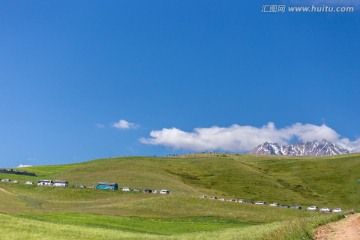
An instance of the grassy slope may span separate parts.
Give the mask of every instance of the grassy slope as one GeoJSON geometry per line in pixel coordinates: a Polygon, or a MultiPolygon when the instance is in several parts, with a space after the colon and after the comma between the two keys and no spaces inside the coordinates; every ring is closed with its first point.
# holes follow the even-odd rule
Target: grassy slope
{"type": "MultiPolygon", "coordinates": [[[[154,226],[148,225],[149,220],[145,221],[141,220],[134,223],[139,228],[134,232],[124,228],[124,226],[118,225],[112,228],[107,226],[99,227],[95,227],[90,225],[78,224],[74,222],[70,224],[66,223],[54,223],[53,219],[59,216],[54,216],[47,221],[42,221],[16,216],[12,216],[0,214],[0,227],[3,233],[0,237],[0,239],[12,240],[33,239],[41,239],[74,240],[85,239],[89,240],[116,239],[182,239],[200,239],[198,240],[208,239],[264,239],[264,236],[271,236],[275,231],[283,228],[285,224],[279,223],[274,223],[257,226],[250,226],[245,228],[241,227],[232,228],[212,229],[212,231],[199,231],[192,233],[194,222],[191,222],[187,225],[182,224],[183,230],[187,230],[186,233],[173,235],[152,234],[143,232],[142,229],[148,229],[159,226],[158,224],[154,226]]],[[[103,225],[114,225],[114,219],[104,221],[103,225]]],[[[207,229],[211,225],[207,223],[207,229]]],[[[103,217],[97,220],[104,220],[103,217]]],[[[271,239],[267,237],[265,239],[271,239]]]]}
{"type": "MultiPolygon", "coordinates": [[[[357,198],[360,193],[357,181],[360,177],[360,154],[321,158],[285,158],[245,155],[241,156],[233,155],[202,155],[183,158],[157,158],[135,157],[98,160],[72,165],[50,166],[29,168],[28,171],[35,171],[39,176],[33,179],[49,178],[56,179],[65,179],[72,183],[90,185],[94,185],[99,181],[111,181],[118,182],[120,186],[130,186],[134,188],[145,188],[158,189],[167,188],[177,193],[197,195],[202,194],[212,194],[227,197],[238,197],[255,200],[276,201],[289,204],[318,205],[328,204],[332,207],[338,206],[359,208],[357,198]]],[[[14,175],[0,174],[1,178],[9,177],[14,179],[14,175]]],[[[17,179],[31,179],[31,177],[16,176],[17,179]]]]}
{"type": "MultiPolygon", "coordinates": [[[[120,186],[129,186],[134,188],[169,189],[175,193],[167,197],[153,194],[112,192],[91,189],[53,188],[30,186],[19,184],[0,183],[0,212],[14,215],[0,215],[0,219],[9,218],[14,221],[37,225],[58,224],[61,230],[64,224],[68,227],[81,226],[84,232],[98,231],[102,228],[117,232],[121,231],[121,236],[134,234],[134,238],[145,238],[167,234],[182,234],[180,238],[185,238],[185,231],[190,239],[211,236],[198,232],[206,229],[215,231],[219,234],[238,237],[249,230],[248,238],[254,236],[254,229],[259,235],[275,239],[280,236],[271,237],[270,229],[277,229],[277,233],[286,228],[283,222],[296,221],[295,227],[303,226],[299,222],[311,219],[329,219],[334,217],[301,211],[210,200],[197,198],[201,194],[222,196],[226,198],[240,197],[247,199],[273,201],[287,204],[312,205],[360,209],[360,187],[356,180],[360,178],[360,154],[322,158],[284,158],[264,156],[202,154],[168,158],[129,157],[98,160],[70,165],[32,167],[25,170],[38,173],[35,177],[0,174],[0,178],[16,179],[22,181],[44,179],[63,179],[75,184],[95,185],[99,181],[111,181],[118,182],[120,186]],[[69,214],[66,218],[74,221],[54,223],[63,214],[69,214]],[[91,222],[101,221],[107,226],[94,226],[91,222]],[[160,230],[149,232],[156,224],[160,230]],[[180,224],[173,219],[182,219],[184,223],[180,224]],[[153,219],[159,220],[154,224],[153,219]],[[168,232],[162,229],[171,229],[168,232]],[[131,216],[136,216],[135,221],[131,216]]],[[[1,230],[10,227],[2,221],[0,225],[1,230]]],[[[29,234],[25,225],[22,237],[29,234]]],[[[14,232],[14,239],[18,236],[14,232]]]]}

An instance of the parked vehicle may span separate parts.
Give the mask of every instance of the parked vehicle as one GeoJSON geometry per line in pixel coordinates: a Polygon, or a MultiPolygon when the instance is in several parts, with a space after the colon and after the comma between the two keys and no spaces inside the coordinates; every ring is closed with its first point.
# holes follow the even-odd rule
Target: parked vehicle
{"type": "Polygon", "coordinates": [[[97,182],[96,189],[109,190],[118,190],[118,185],[117,183],[103,182],[99,182],[98,184],[97,182]]]}
{"type": "Polygon", "coordinates": [[[306,209],[309,211],[317,211],[318,209],[318,207],[316,206],[310,206],[306,209]]]}
{"type": "Polygon", "coordinates": [[[282,208],[290,208],[290,206],[285,204],[280,204],[279,207],[282,208]]]}
{"type": "Polygon", "coordinates": [[[295,205],[290,207],[292,209],[296,209],[301,210],[303,208],[300,206],[295,205]]]}
{"type": "Polygon", "coordinates": [[[131,188],[127,187],[123,187],[122,190],[123,191],[127,192],[131,191],[131,188]]]}
{"type": "Polygon", "coordinates": [[[67,187],[68,186],[68,182],[66,181],[59,180],[55,180],[53,184],[53,186],[60,187],[67,187]]]}
{"type": "Polygon", "coordinates": [[[207,196],[206,195],[202,195],[202,196],[199,197],[201,198],[207,198],[207,196]]]}
{"type": "Polygon", "coordinates": [[[245,201],[244,199],[238,199],[237,202],[242,203],[246,202],[245,201]]]}
{"type": "Polygon", "coordinates": [[[258,201],[254,203],[257,205],[266,205],[266,202],[262,201],[258,201]]]}
{"type": "Polygon", "coordinates": [[[164,189],[160,191],[160,194],[170,194],[170,192],[171,191],[167,190],[164,189]]]}
{"type": "Polygon", "coordinates": [[[25,185],[34,185],[34,182],[30,181],[27,181],[26,180],[25,185]]]}
{"type": "Polygon", "coordinates": [[[142,191],[145,193],[152,193],[152,190],[150,189],[146,189],[142,191]]]}
{"type": "Polygon", "coordinates": [[[40,186],[53,186],[54,182],[51,180],[39,180],[37,185],[40,186]]]}
{"type": "Polygon", "coordinates": [[[329,212],[333,211],[329,208],[325,207],[324,208],[320,208],[320,210],[318,211],[323,212],[329,212]]]}
{"type": "Polygon", "coordinates": [[[211,197],[209,198],[214,200],[218,198],[215,196],[209,196],[211,197]]]}
{"type": "Polygon", "coordinates": [[[342,209],[340,208],[336,208],[331,211],[334,213],[341,213],[342,211],[342,209]]]}
{"type": "Polygon", "coordinates": [[[268,205],[274,207],[279,207],[279,204],[277,203],[272,203],[268,205]]]}
{"type": "Polygon", "coordinates": [[[224,201],[225,201],[225,198],[221,198],[217,200],[224,201]]]}

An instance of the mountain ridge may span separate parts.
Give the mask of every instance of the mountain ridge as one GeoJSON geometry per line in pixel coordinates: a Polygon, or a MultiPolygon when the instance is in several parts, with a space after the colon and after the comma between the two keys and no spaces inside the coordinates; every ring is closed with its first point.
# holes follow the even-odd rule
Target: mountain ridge
{"type": "Polygon", "coordinates": [[[331,142],[324,139],[320,141],[311,141],[303,143],[302,142],[280,146],[278,143],[270,143],[266,142],[259,145],[249,152],[251,154],[270,155],[293,156],[330,156],[344,154],[350,154],[349,150],[346,149],[341,146],[331,142]]]}

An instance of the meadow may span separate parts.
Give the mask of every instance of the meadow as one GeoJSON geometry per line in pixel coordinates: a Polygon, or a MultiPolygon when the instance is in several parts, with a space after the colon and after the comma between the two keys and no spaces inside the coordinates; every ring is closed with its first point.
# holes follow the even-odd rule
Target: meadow
{"type": "Polygon", "coordinates": [[[206,199],[200,199],[201,195],[213,195],[219,198],[232,199],[240,198],[255,201],[277,202],[281,204],[307,206],[314,205],[324,207],[360,210],[360,185],[357,181],[360,177],[360,154],[354,154],[330,157],[304,157],[300,158],[213,153],[215,154],[197,154],[169,157],[124,157],[94,160],[88,162],[66,165],[28,167],[26,171],[35,172],[38,176],[24,176],[8,174],[0,174],[1,179],[9,178],[20,181],[18,184],[0,182],[0,228],[2,233],[0,239],[185,239],[284,239],[311,239],[313,229],[322,224],[342,218],[344,214],[325,214],[308,211],[206,199]],[[88,188],[82,189],[73,186],[78,185],[93,186],[100,181],[118,182],[120,188],[124,186],[140,189],[171,189],[171,195],[148,194],[140,192],[107,191],[88,188]],[[26,181],[36,182],[41,179],[59,179],[69,181],[70,186],[66,188],[44,187],[22,184],[26,181]]]}

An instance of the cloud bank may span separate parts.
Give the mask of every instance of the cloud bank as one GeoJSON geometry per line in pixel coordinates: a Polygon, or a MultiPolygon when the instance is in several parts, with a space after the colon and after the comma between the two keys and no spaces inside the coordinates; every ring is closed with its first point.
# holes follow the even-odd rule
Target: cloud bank
{"type": "Polygon", "coordinates": [[[112,127],[119,129],[134,129],[138,128],[138,125],[134,123],[129,122],[125,120],[122,119],[112,125],[112,127]]]}
{"type": "Polygon", "coordinates": [[[258,145],[267,142],[276,142],[282,145],[291,143],[292,140],[297,139],[304,142],[325,139],[338,144],[346,148],[352,152],[360,151],[360,139],[352,141],[346,138],[342,138],[336,131],[325,125],[317,126],[317,125],[297,123],[284,128],[277,129],[274,123],[270,122],[266,125],[260,127],[233,125],[229,127],[221,127],[215,126],[207,128],[196,128],[191,132],[186,132],[176,128],[165,128],[161,130],[154,130],[150,132],[150,138],[140,138],[140,143],[151,145],[156,145],[185,150],[196,151],[213,151],[217,150],[241,152],[246,152],[251,150],[258,145]]]}

